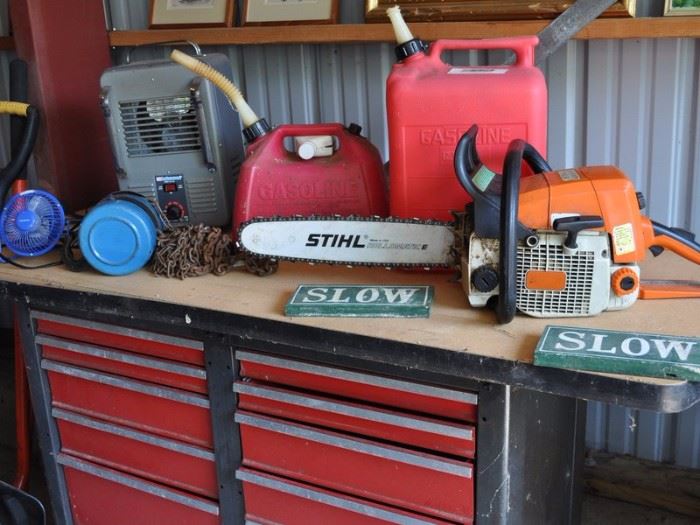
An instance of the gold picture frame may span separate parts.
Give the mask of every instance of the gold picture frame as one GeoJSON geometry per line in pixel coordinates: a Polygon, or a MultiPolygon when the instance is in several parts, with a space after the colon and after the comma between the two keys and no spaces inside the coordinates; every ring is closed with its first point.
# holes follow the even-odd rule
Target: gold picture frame
{"type": "Polygon", "coordinates": [[[176,28],[199,27],[231,27],[234,11],[233,0],[150,0],[150,9],[149,28],[176,28]]]}
{"type": "Polygon", "coordinates": [[[339,0],[242,0],[241,19],[241,25],[281,25],[304,24],[333,24],[337,22],[339,0]]]}
{"type": "MultiPolygon", "coordinates": [[[[386,9],[395,5],[400,5],[404,19],[409,22],[476,21],[511,20],[544,19],[553,19],[563,12],[572,3],[559,0],[540,0],[536,2],[529,0],[372,0],[366,0],[365,21],[369,22],[388,23],[386,9]]],[[[636,0],[619,0],[600,16],[605,17],[627,17],[634,16],[636,9],[636,0]]]]}
{"type": "Polygon", "coordinates": [[[696,16],[700,15],[700,3],[696,0],[665,0],[664,16],[696,16]]]}

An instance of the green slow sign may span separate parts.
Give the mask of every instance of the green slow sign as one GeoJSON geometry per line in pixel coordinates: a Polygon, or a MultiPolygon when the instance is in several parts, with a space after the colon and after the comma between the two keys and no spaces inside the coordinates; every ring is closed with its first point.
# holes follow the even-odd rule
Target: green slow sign
{"type": "Polygon", "coordinates": [[[700,338],[643,333],[635,333],[586,328],[554,326],[546,327],[537,345],[534,356],[534,364],[554,367],[635,375],[683,379],[696,381],[700,380],[700,338]]]}
{"type": "Polygon", "coordinates": [[[429,317],[433,294],[433,286],[389,286],[367,285],[300,285],[285,307],[285,315],[290,316],[360,317],[429,317]]]}

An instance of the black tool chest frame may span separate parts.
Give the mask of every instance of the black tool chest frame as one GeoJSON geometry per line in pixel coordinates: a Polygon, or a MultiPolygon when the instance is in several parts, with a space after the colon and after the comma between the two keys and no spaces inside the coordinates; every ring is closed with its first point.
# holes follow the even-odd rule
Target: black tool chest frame
{"type": "Polygon", "coordinates": [[[242,488],[234,473],[241,464],[240,432],[233,420],[237,402],[231,387],[238,376],[237,350],[253,351],[396,378],[475,392],[478,396],[477,447],[475,469],[475,523],[577,523],[580,504],[580,488],[585,429],[585,403],[582,398],[622,403],[628,406],[663,411],[679,411],[693,404],[700,396],[700,384],[689,383],[652,385],[563,370],[540,368],[526,364],[371,337],[354,335],[270,320],[139,299],[3,282],[0,291],[17,302],[31,393],[51,500],[58,522],[72,523],[65,479],[54,455],[60,446],[57,428],[51,416],[50,395],[47,379],[40,366],[41,353],[34,342],[35,328],[30,315],[34,310],[197,340],[203,342],[219,496],[220,523],[243,523],[244,512],[242,488]]]}

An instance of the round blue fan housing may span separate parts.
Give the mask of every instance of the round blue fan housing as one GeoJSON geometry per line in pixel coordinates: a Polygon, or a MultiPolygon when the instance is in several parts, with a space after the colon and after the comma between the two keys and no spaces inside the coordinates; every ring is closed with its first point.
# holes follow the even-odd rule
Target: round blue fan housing
{"type": "Polygon", "coordinates": [[[42,190],[27,190],[12,196],[4,207],[0,217],[0,240],[15,254],[21,256],[38,256],[46,253],[55,247],[64,232],[65,218],[63,209],[57,198],[51,194],[42,190]]]}
{"type": "MultiPolygon", "coordinates": [[[[142,206],[130,201],[107,199],[91,209],[81,222],[79,232],[79,245],[83,256],[92,267],[101,272],[110,275],[125,275],[136,271],[143,267],[151,257],[156,246],[157,230],[153,218],[142,206]]],[[[144,206],[150,206],[150,202],[143,198],[144,206]]]]}

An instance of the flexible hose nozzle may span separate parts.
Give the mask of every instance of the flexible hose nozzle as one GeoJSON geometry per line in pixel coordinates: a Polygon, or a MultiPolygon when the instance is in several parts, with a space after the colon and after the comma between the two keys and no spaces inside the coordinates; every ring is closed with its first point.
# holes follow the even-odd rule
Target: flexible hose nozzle
{"type": "Polygon", "coordinates": [[[388,8],[386,12],[390,19],[395,34],[396,42],[400,45],[414,39],[413,35],[404,20],[401,14],[400,7],[397,5],[388,8]]]}
{"type": "Polygon", "coordinates": [[[243,126],[247,128],[260,120],[255,113],[246,102],[241,92],[234,84],[218,71],[207,64],[178,50],[173,50],[170,56],[171,59],[197,74],[207,79],[220,88],[233,104],[239,113],[243,126]]]}
{"type": "Polygon", "coordinates": [[[5,113],[25,117],[27,116],[27,111],[29,107],[29,104],[21,102],[11,101],[0,101],[0,113],[5,113]]]}

